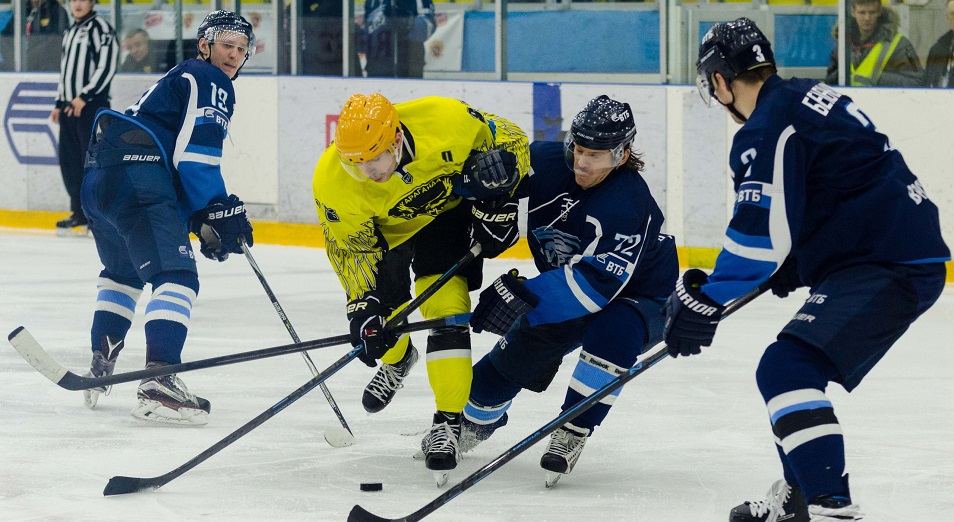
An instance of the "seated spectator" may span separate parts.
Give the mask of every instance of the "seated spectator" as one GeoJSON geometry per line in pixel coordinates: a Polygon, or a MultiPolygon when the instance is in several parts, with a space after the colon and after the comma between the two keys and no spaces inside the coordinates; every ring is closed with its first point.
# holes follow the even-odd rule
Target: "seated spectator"
{"type": "MultiPolygon", "coordinates": [[[[851,66],[847,74],[848,85],[857,86],[921,86],[923,73],[916,50],[910,40],[898,32],[898,15],[890,8],[882,5],[880,0],[852,0],[851,16],[846,22],[848,35],[846,51],[851,66]]],[[[835,86],[838,76],[838,57],[837,48],[831,53],[831,59],[825,82],[835,86]]]]}
{"type": "Polygon", "coordinates": [[[941,36],[937,42],[931,47],[927,59],[923,85],[929,87],[954,87],[954,50],[954,0],[948,0],[946,16],[952,29],[941,36]]]}
{"type": "Polygon", "coordinates": [[[119,70],[121,72],[151,73],[156,71],[154,58],[150,49],[150,39],[148,34],[143,28],[136,28],[127,32],[123,44],[124,48],[128,53],[119,70]]]}

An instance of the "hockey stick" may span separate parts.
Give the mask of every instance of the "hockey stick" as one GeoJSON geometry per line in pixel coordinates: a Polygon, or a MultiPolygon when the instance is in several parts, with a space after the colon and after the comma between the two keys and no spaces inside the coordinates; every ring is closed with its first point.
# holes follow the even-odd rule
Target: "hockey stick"
{"type": "MultiPolygon", "coordinates": [[[[336,448],[349,446],[354,443],[354,435],[326,384],[322,382],[319,386],[325,398],[340,422],[341,428],[325,430],[324,437],[327,443],[336,448]]],[[[278,315],[295,344],[301,344],[301,340],[265,278],[263,273],[257,264],[243,238],[240,237],[240,245],[247,260],[265,291],[278,315]]],[[[317,376],[319,371],[307,352],[300,352],[313,376],[317,376]]]]}
{"type": "MultiPolygon", "coordinates": [[[[209,358],[172,365],[151,367],[146,369],[100,377],[84,377],[71,372],[50,356],[25,327],[21,326],[12,331],[7,338],[23,358],[45,377],[62,388],[73,391],[136,381],[146,378],[234,364],[350,343],[350,335],[341,335],[308,341],[297,344],[285,345],[209,358]]],[[[411,323],[395,328],[396,333],[401,334],[454,325],[465,324],[469,321],[470,313],[457,315],[411,323]]]]}
{"type": "MultiPolygon", "coordinates": [[[[112,477],[104,489],[104,496],[132,493],[150,489],[157,489],[185,473],[245,435],[299,399],[357,357],[362,352],[362,346],[358,346],[290,394],[250,421],[184,464],[166,474],[150,478],[142,478],[119,476],[112,477]]],[[[400,324],[427,299],[432,295],[480,253],[480,245],[476,243],[467,254],[423,291],[389,321],[400,324]]]]}
{"type": "MultiPolygon", "coordinates": [[[[554,419],[540,428],[470,475],[428,504],[405,517],[394,519],[385,518],[372,514],[359,505],[354,506],[348,517],[348,522],[410,522],[419,521],[453,499],[562,426],[571,421],[597,403],[663,359],[668,353],[664,344],[660,343],[637,360],[635,365],[626,372],[613,379],[591,395],[563,412],[554,419]]],[[[764,283],[751,292],[735,300],[725,309],[722,318],[727,317],[768,290],[769,286],[764,283]]]]}

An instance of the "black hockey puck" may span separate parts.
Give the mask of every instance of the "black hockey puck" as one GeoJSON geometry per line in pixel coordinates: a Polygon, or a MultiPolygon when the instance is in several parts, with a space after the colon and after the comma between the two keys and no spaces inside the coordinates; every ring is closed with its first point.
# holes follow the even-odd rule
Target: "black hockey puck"
{"type": "Polygon", "coordinates": [[[360,491],[381,491],[383,488],[383,483],[360,483],[360,491]]]}

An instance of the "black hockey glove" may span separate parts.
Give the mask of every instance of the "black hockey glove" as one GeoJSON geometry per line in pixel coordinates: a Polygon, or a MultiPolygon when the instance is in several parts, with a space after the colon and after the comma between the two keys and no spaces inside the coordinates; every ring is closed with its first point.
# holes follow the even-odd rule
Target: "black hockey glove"
{"type": "Polygon", "coordinates": [[[464,162],[460,176],[454,178],[454,193],[461,197],[471,200],[488,200],[500,195],[509,194],[520,178],[517,168],[517,158],[515,154],[505,150],[492,150],[484,152],[474,151],[464,162]]]}
{"type": "Polygon", "coordinates": [[[469,233],[473,242],[481,244],[481,255],[487,259],[495,258],[516,243],[519,237],[518,222],[518,203],[516,198],[510,197],[501,197],[494,200],[474,202],[471,210],[472,214],[472,220],[469,233]]]}
{"type": "Polygon", "coordinates": [[[497,278],[492,285],[483,290],[480,295],[479,301],[472,314],[470,324],[475,333],[479,333],[485,330],[503,336],[521,316],[533,310],[539,302],[539,297],[528,289],[523,282],[526,278],[519,276],[517,269],[511,270],[497,278]]]}
{"type": "Polygon", "coordinates": [[[363,352],[357,357],[369,367],[376,367],[376,360],[381,358],[398,341],[397,337],[385,323],[390,310],[374,292],[369,292],[347,304],[347,317],[350,323],[350,339],[353,346],[363,345],[363,352]]]}
{"type": "Polygon", "coordinates": [[[252,227],[247,218],[244,203],[234,194],[227,198],[216,198],[204,209],[196,213],[190,221],[190,231],[200,239],[200,252],[207,258],[225,262],[231,252],[239,254],[243,252],[239,241],[240,237],[244,238],[245,242],[250,248],[253,244],[252,227]]]}
{"type": "Polygon", "coordinates": [[[701,353],[701,346],[710,346],[725,307],[716,303],[702,292],[700,287],[708,281],[708,276],[699,269],[691,269],[686,271],[676,285],[676,289],[666,302],[665,309],[667,317],[665,324],[664,337],[668,352],[672,357],[687,356],[701,353]]]}
{"type": "Polygon", "coordinates": [[[786,259],[778,270],[773,274],[769,280],[770,289],[774,295],[781,298],[785,298],[792,292],[804,286],[800,280],[797,272],[798,268],[796,259],[790,256],[786,259]]]}

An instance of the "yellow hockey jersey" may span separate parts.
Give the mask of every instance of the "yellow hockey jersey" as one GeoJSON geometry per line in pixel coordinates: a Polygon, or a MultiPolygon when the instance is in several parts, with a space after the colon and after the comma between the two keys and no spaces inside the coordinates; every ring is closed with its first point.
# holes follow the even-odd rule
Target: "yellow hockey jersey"
{"type": "Polygon", "coordinates": [[[350,300],[355,299],[376,286],[377,265],[386,251],[406,241],[440,214],[456,207],[462,198],[452,193],[453,177],[460,174],[464,162],[473,150],[505,149],[517,155],[517,169],[522,179],[529,172],[529,145],[526,133],[509,120],[474,108],[459,100],[440,97],[425,97],[395,105],[404,135],[402,158],[395,174],[385,183],[357,179],[347,172],[341,163],[334,142],[322,155],[316,167],[313,180],[313,192],[319,220],[324,232],[326,252],[350,300]]]}

